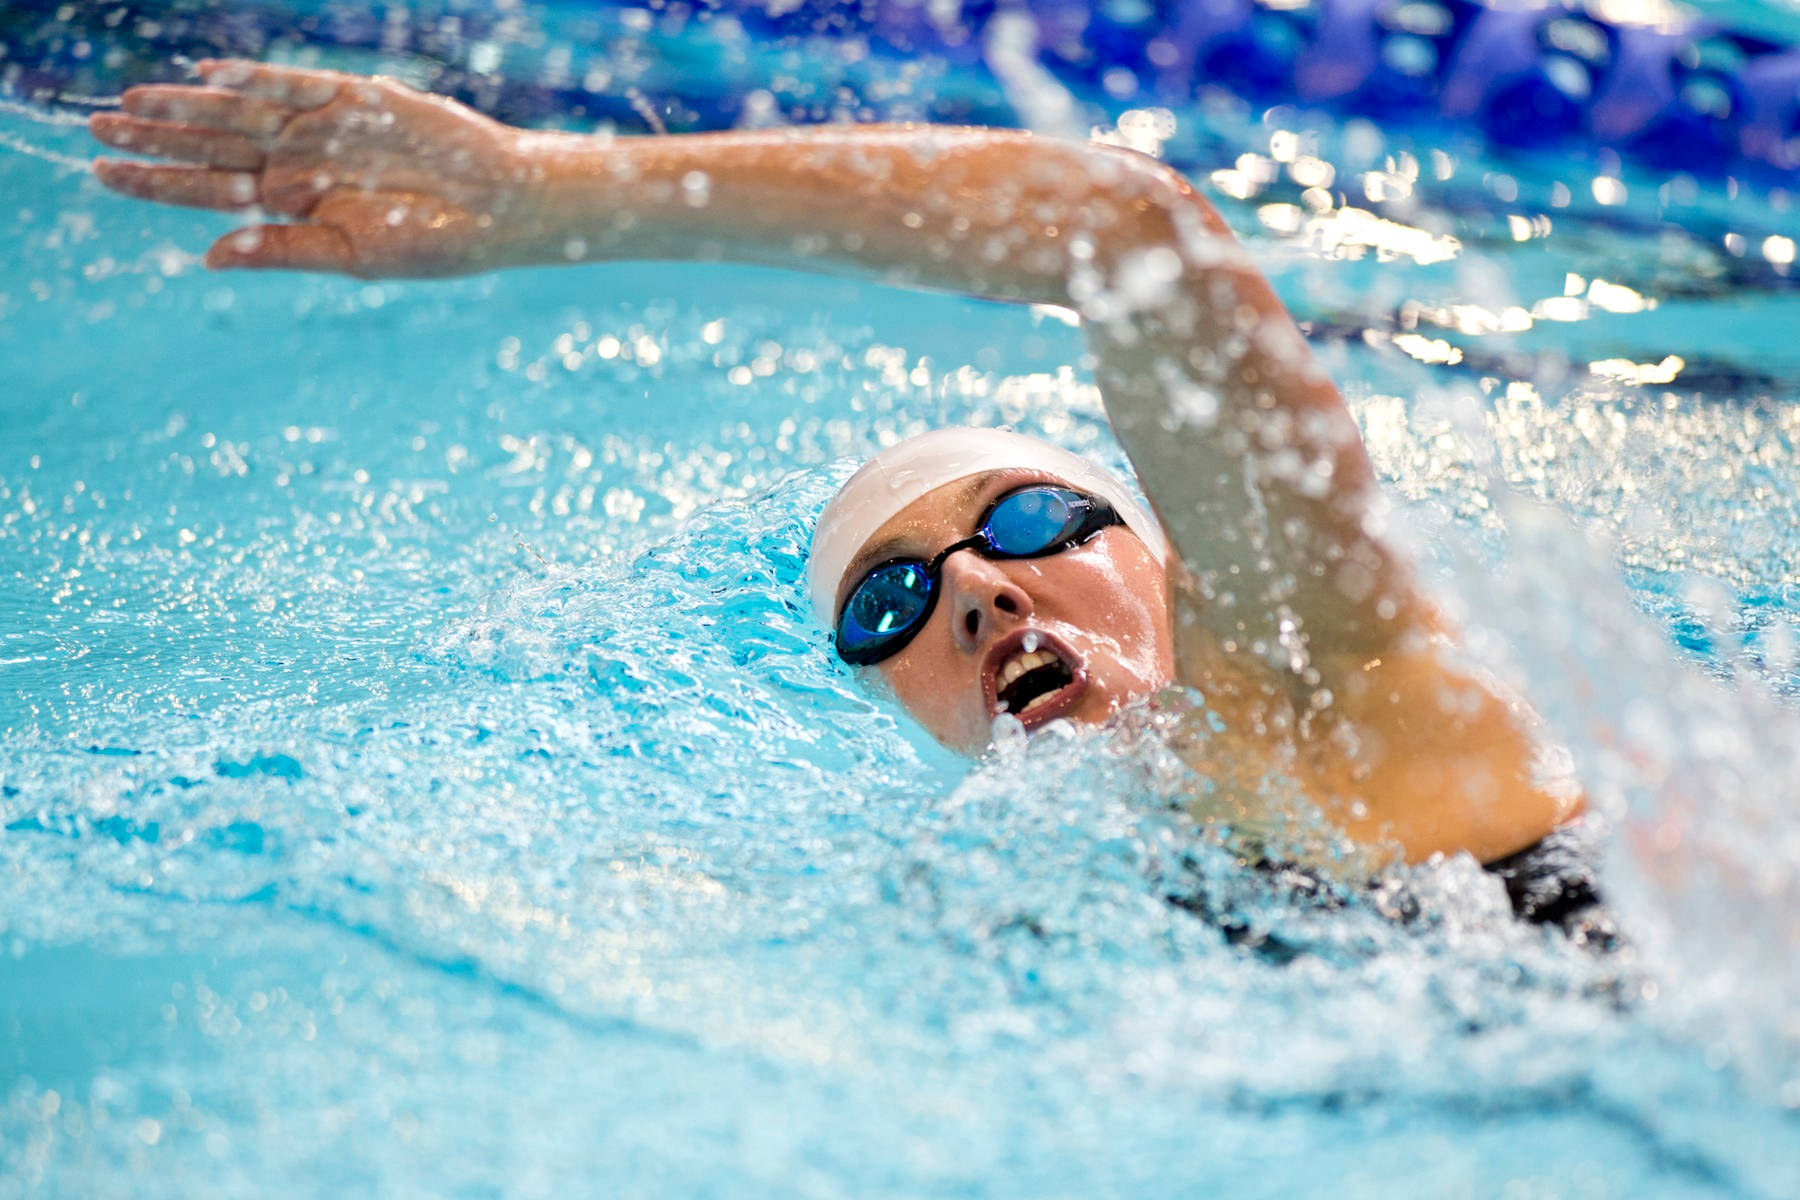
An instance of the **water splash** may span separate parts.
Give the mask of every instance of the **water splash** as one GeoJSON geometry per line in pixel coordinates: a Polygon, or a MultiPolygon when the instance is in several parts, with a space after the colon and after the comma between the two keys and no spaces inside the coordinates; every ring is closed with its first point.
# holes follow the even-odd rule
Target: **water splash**
{"type": "Polygon", "coordinates": [[[1793,755],[1800,749],[1800,718],[1751,672],[1727,682],[1676,659],[1663,632],[1645,618],[1610,569],[1608,547],[1581,536],[1560,515],[1504,491],[1500,496],[1506,531],[1500,564],[1486,572],[1486,587],[1462,595],[1476,621],[1505,635],[1528,689],[1573,748],[1590,795],[1618,825],[1609,878],[1626,923],[1662,977],[1663,1013],[1709,1045],[1727,1046],[1740,1069],[1771,1097],[1791,1109],[1800,1098],[1800,1039],[1789,1018],[1800,934],[1790,917],[1800,899],[1800,836],[1794,825],[1793,755]]]}

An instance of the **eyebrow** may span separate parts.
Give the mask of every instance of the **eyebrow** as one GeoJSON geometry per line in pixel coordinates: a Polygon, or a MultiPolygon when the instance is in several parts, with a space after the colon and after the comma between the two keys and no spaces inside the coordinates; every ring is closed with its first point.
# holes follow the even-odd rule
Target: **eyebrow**
{"type": "Polygon", "coordinates": [[[849,580],[875,564],[894,556],[896,551],[907,545],[911,540],[911,535],[901,534],[891,536],[864,548],[846,571],[844,578],[849,580]]]}

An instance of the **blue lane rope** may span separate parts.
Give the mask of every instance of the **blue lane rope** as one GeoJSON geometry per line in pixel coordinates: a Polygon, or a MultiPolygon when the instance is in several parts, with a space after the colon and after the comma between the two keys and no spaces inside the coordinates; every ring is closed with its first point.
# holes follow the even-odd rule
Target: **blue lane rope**
{"type": "MultiPolygon", "coordinates": [[[[1028,0],[1040,32],[1040,59],[1063,82],[1117,98],[1178,105],[1213,86],[1258,105],[1289,104],[1401,123],[1426,120],[1468,127],[1503,146],[1532,147],[1585,144],[1655,168],[1714,175],[1738,172],[1771,182],[1800,183],[1800,49],[1696,19],[1669,29],[1611,22],[1571,4],[1554,3],[1529,11],[1495,9],[1474,0],[1139,0],[1131,4],[1089,4],[1065,0],[1028,0]]],[[[914,0],[875,0],[852,5],[812,0],[774,15],[757,3],[731,5],[748,29],[775,35],[865,37],[891,54],[935,53],[973,61],[980,56],[979,38],[965,35],[999,6],[965,3],[956,28],[934,25],[931,6],[914,0]]]]}
{"type": "MultiPolygon", "coordinates": [[[[0,10],[0,89],[13,98],[55,104],[59,97],[100,94],[144,78],[179,78],[179,61],[211,54],[265,55],[311,48],[411,56],[431,65],[430,85],[512,120],[603,119],[636,129],[646,120],[616,72],[599,84],[543,70],[547,48],[600,62],[623,29],[644,49],[690,60],[655,89],[671,128],[721,128],[737,123],[749,92],[773,85],[741,60],[746,42],[769,58],[783,46],[826,61],[835,46],[892,64],[933,60],[963,74],[954,86],[942,75],[917,80],[906,110],[926,119],[1016,123],[998,88],[967,87],[968,80],[993,82],[984,62],[984,29],[995,14],[1027,12],[1036,20],[1039,63],[1079,96],[1106,104],[1184,104],[1215,88],[1262,107],[1283,104],[1373,119],[1389,128],[1423,124],[1476,134],[1497,146],[1611,153],[1643,167],[1800,188],[1800,48],[1696,19],[1666,29],[1608,21],[1570,0],[1501,10],[1473,0],[1019,0],[940,6],[924,0],[658,0],[551,4],[509,17],[467,0],[423,0],[403,5],[199,4],[192,0],[15,0],[0,10]],[[537,48],[522,47],[517,24],[538,21],[537,48]],[[502,67],[482,63],[501,44],[502,67]]],[[[786,119],[823,119],[816,106],[795,103],[786,119]]],[[[857,100],[876,116],[886,115],[883,101],[865,94],[857,100]]],[[[840,86],[855,92],[860,79],[840,71],[840,86]]]]}

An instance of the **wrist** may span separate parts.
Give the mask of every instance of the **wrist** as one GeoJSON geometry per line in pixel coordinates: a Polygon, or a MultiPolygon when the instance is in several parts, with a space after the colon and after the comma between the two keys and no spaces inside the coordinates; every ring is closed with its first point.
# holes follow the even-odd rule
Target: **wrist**
{"type": "Polygon", "coordinates": [[[493,241],[497,266],[525,266],[545,262],[551,243],[556,240],[549,174],[555,154],[554,143],[562,134],[502,126],[499,202],[495,205],[493,241]]]}
{"type": "Polygon", "coordinates": [[[618,248],[651,206],[643,201],[649,190],[643,176],[642,147],[652,139],[512,129],[507,147],[508,198],[497,241],[507,265],[546,265],[618,257],[618,248]]]}

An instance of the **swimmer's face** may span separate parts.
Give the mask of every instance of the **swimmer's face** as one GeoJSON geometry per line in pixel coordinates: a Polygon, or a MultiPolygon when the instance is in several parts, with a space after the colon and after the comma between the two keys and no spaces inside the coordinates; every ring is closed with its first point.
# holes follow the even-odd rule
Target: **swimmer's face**
{"type": "MultiPolygon", "coordinates": [[[[941,566],[941,590],[927,623],[902,650],[874,666],[909,712],[939,741],[954,749],[976,754],[989,744],[993,717],[1008,710],[1031,729],[1059,718],[1082,723],[1102,723],[1122,705],[1160,689],[1174,674],[1169,595],[1164,568],[1134,532],[1115,525],[1076,547],[1033,559],[989,560],[969,549],[952,554],[941,566]]],[[[972,535],[995,500],[1026,484],[1064,482],[1040,471],[1008,470],[985,473],[944,485],[913,502],[878,529],[852,563],[840,594],[874,565],[898,557],[932,558],[947,546],[972,535]]]]}

